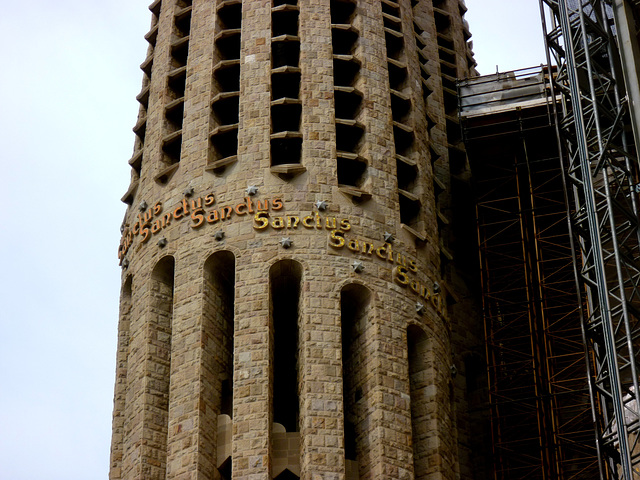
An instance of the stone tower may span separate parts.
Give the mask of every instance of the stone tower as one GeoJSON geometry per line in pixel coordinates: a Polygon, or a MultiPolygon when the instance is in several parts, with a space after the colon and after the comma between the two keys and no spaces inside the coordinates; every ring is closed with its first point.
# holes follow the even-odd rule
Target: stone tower
{"type": "Polygon", "coordinates": [[[465,475],[469,453],[463,357],[474,339],[473,316],[456,263],[456,189],[463,196],[467,167],[457,124],[455,78],[469,76],[474,64],[461,0],[157,0],[149,6],[152,16],[136,125],[131,184],[122,201],[128,204],[118,253],[122,278],[110,479],[381,479],[385,478],[450,479],[465,475]]]}

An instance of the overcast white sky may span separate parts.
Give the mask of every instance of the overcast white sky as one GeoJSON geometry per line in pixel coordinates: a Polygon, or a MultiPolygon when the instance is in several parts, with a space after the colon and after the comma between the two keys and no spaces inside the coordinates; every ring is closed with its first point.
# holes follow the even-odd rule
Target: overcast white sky
{"type": "MultiPolygon", "coordinates": [[[[143,77],[138,67],[145,57],[147,45],[143,38],[150,24],[149,0],[33,0],[26,2],[3,2],[0,25],[4,40],[0,56],[0,93],[0,251],[4,256],[0,277],[0,480],[84,480],[107,479],[115,362],[116,332],[120,275],[116,257],[120,225],[125,209],[119,199],[128,187],[130,175],[128,164],[135,138],[131,130],[139,108],[135,99],[143,77]]],[[[468,14],[479,71],[484,74],[521,68],[540,64],[544,59],[539,21],[538,0],[467,0],[468,14]]]]}

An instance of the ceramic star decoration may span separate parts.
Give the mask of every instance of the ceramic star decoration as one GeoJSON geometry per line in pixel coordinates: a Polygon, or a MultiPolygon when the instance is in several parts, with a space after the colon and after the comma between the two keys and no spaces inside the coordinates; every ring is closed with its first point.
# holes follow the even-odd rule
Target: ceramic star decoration
{"type": "Polygon", "coordinates": [[[292,245],[292,240],[288,237],[283,237],[280,242],[283,248],[287,249],[291,247],[292,245]]]}
{"type": "Polygon", "coordinates": [[[328,202],[327,202],[323,200],[321,201],[317,201],[315,204],[318,210],[320,211],[324,211],[326,210],[328,206],[328,202]]]}
{"type": "Polygon", "coordinates": [[[254,185],[252,185],[247,187],[246,192],[249,196],[253,196],[257,194],[258,192],[258,187],[254,185]]]}

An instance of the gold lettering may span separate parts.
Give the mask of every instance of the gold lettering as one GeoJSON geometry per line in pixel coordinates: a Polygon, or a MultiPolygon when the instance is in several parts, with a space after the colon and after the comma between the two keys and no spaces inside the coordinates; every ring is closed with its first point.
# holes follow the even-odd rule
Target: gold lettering
{"type": "Polygon", "coordinates": [[[154,214],[160,214],[162,211],[162,204],[161,202],[157,202],[153,208],[154,208],[154,214]]]}
{"type": "Polygon", "coordinates": [[[346,232],[350,230],[352,228],[348,219],[342,219],[340,222],[341,227],[340,227],[343,232],[346,232]]]}
{"type": "Polygon", "coordinates": [[[339,249],[337,248],[342,248],[345,244],[345,239],[340,235],[338,230],[331,231],[329,245],[334,248],[339,249]]]}
{"type": "Polygon", "coordinates": [[[300,221],[299,217],[295,216],[287,216],[287,228],[290,229],[296,229],[300,221]]]}
{"type": "Polygon", "coordinates": [[[194,223],[190,226],[195,229],[203,225],[205,220],[204,215],[204,210],[201,208],[192,211],[191,215],[191,219],[192,219],[194,223]]]}
{"type": "Polygon", "coordinates": [[[363,241],[363,245],[362,252],[367,254],[370,255],[372,254],[374,250],[374,246],[372,243],[364,242],[363,241]]]}
{"type": "Polygon", "coordinates": [[[337,224],[336,219],[335,217],[327,217],[325,220],[326,229],[330,230],[334,230],[337,228],[337,224]]]}
{"type": "Polygon", "coordinates": [[[213,193],[209,193],[209,194],[205,196],[205,206],[210,206],[214,204],[215,200],[214,194],[213,193]]]}
{"type": "Polygon", "coordinates": [[[281,199],[277,198],[272,200],[272,209],[275,210],[279,210],[283,208],[283,202],[281,199]]]}
{"type": "Polygon", "coordinates": [[[254,224],[253,228],[257,230],[262,230],[268,227],[269,223],[268,218],[268,213],[266,212],[259,212],[255,214],[254,219],[254,224]]]}
{"type": "Polygon", "coordinates": [[[351,239],[353,240],[349,240],[349,241],[347,244],[348,249],[352,251],[357,252],[359,251],[359,244],[357,239],[351,239]]]}
{"type": "Polygon", "coordinates": [[[411,272],[416,273],[417,273],[418,269],[417,268],[416,261],[411,259],[408,259],[408,267],[411,272]]]}
{"type": "Polygon", "coordinates": [[[141,234],[142,236],[141,243],[146,243],[146,242],[149,238],[150,235],[149,226],[150,225],[146,224],[141,227],[141,234]]]}
{"type": "Polygon", "coordinates": [[[406,276],[407,271],[405,267],[400,266],[398,266],[394,268],[394,279],[398,284],[402,285],[406,285],[409,283],[409,279],[407,275],[406,276]]]}
{"type": "Polygon", "coordinates": [[[314,228],[313,219],[314,221],[313,216],[310,215],[303,218],[302,221],[303,226],[307,228],[314,228]]]}
{"type": "Polygon", "coordinates": [[[440,310],[440,298],[439,294],[435,294],[431,296],[431,302],[435,309],[438,311],[440,310]]]}
{"type": "Polygon", "coordinates": [[[237,215],[243,215],[247,214],[247,210],[246,212],[245,209],[247,206],[246,204],[242,203],[237,205],[236,204],[235,211],[237,215]]]}
{"type": "Polygon", "coordinates": [[[277,229],[281,229],[285,227],[285,223],[283,217],[274,217],[271,223],[272,228],[277,229]]]}
{"type": "Polygon", "coordinates": [[[431,297],[431,293],[427,286],[426,285],[422,285],[421,287],[420,296],[421,296],[427,300],[431,297]]]}
{"type": "Polygon", "coordinates": [[[227,218],[231,218],[230,217],[233,211],[233,208],[230,206],[226,206],[222,208],[222,212],[221,219],[224,220],[227,218]]]}
{"type": "Polygon", "coordinates": [[[389,244],[387,244],[387,260],[393,263],[393,253],[394,253],[391,245],[389,244]]]}
{"type": "Polygon", "coordinates": [[[386,260],[386,255],[385,257],[386,251],[385,247],[386,245],[385,243],[385,245],[378,247],[376,250],[376,255],[383,260],[386,260]]]}
{"type": "Polygon", "coordinates": [[[208,214],[207,218],[207,222],[210,223],[214,223],[220,220],[218,210],[213,210],[212,212],[208,214]]]}
{"type": "Polygon", "coordinates": [[[202,209],[202,197],[201,199],[200,197],[195,200],[191,200],[191,208],[194,210],[198,209],[202,209]]]}
{"type": "Polygon", "coordinates": [[[267,211],[269,208],[269,200],[267,199],[265,199],[263,204],[260,200],[257,200],[256,207],[257,211],[267,211]]]}

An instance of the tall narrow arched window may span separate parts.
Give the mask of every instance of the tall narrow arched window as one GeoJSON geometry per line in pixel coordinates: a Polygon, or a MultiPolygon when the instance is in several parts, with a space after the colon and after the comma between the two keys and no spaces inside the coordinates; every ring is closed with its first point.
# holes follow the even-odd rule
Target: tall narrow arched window
{"type": "Polygon", "coordinates": [[[123,441],[125,425],[125,415],[126,399],[128,384],[127,376],[128,372],[128,357],[130,333],[130,316],[132,304],[132,276],[129,275],[122,286],[118,330],[118,342],[115,389],[114,393],[113,430],[111,449],[111,478],[120,478],[121,469],[123,454],[123,441]]]}
{"type": "Polygon", "coordinates": [[[282,425],[288,433],[299,431],[298,366],[298,331],[302,268],[299,263],[291,260],[282,260],[272,266],[269,273],[270,283],[272,329],[273,335],[273,421],[282,425]]]}
{"type": "Polygon", "coordinates": [[[431,353],[430,342],[422,328],[415,325],[410,325],[407,330],[408,357],[409,365],[411,414],[413,453],[415,480],[427,479],[428,473],[429,442],[431,423],[429,403],[435,401],[434,396],[429,394],[428,389],[433,382],[428,380],[434,376],[429,371],[432,361],[430,357],[431,353]]]}
{"type": "Polygon", "coordinates": [[[233,369],[234,325],[235,267],[235,256],[229,251],[219,251],[210,256],[205,263],[204,276],[203,335],[204,340],[203,353],[203,368],[206,392],[204,399],[206,407],[202,420],[207,431],[218,431],[217,436],[209,436],[206,441],[211,443],[203,451],[216,452],[215,464],[223,479],[231,479],[231,449],[232,429],[231,418],[233,414],[233,369]],[[217,444],[213,444],[217,437],[217,444]]]}
{"type": "Polygon", "coordinates": [[[357,284],[348,284],[341,291],[341,320],[342,342],[343,380],[345,458],[347,462],[347,470],[361,470],[349,462],[357,462],[364,468],[363,462],[358,461],[364,447],[366,434],[365,427],[362,422],[365,417],[364,412],[366,372],[366,333],[370,320],[370,314],[371,292],[364,286],[357,284]]]}
{"type": "Polygon", "coordinates": [[[151,428],[157,432],[157,441],[149,446],[158,451],[152,456],[158,460],[156,467],[162,477],[165,478],[167,451],[168,419],[169,393],[171,365],[171,356],[175,260],[171,257],[165,257],[157,263],[152,273],[151,280],[149,323],[148,356],[149,361],[148,380],[148,393],[150,397],[149,412],[149,423],[151,428]]]}

